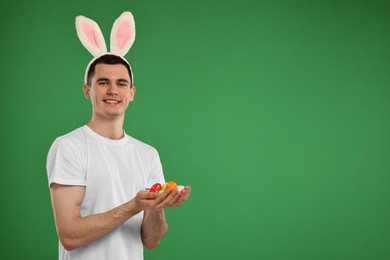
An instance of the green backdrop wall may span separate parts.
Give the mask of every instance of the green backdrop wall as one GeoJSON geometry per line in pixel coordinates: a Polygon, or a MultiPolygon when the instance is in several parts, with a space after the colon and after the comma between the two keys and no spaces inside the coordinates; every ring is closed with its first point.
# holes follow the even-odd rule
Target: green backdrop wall
{"type": "Polygon", "coordinates": [[[55,138],[88,122],[91,111],[89,102],[81,94],[84,70],[91,57],[76,37],[74,22],[75,16],[82,14],[97,21],[107,39],[114,19],[124,10],[132,11],[136,19],[137,33],[135,44],[127,56],[134,70],[137,95],[126,116],[125,129],[131,135],[159,149],[167,180],[193,186],[192,198],[180,208],[167,210],[170,231],[159,247],[145,253],[145,259],[284,259],[381,260],[390,259],[390,14],[390,2],[374,0],[361,1],[247,0],[150,0],[146,1],[124,0],[40,0],[32,1],[2,1],[0,12],[1,44],[1,175],[1,259],[57,259],[57,240],[51,207],[45,167],[47,151],[55,138]]]}

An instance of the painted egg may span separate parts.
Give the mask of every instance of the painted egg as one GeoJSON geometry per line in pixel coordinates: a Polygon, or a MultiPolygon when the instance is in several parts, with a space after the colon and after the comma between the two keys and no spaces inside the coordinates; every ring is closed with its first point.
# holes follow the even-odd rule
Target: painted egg
{"type": "Polygon", "coordinates": [[[166,189],[177,189],[178,187],[176,183],[172,181],[168,182],[166,184],[166,189]]]}
{"type": "Polygon", "coordinates": [[[164,183],[163,187],[162,185],[162,190],[164,190],[165,192],[167,184],[168,183],[164,183]]]}
{"type": "Polygon", "coordinates": [[[162,189],[158,191],[157,194],[160,195],[166,190],[162,190],[162,189]]]}
{"type": "Polygon", "coordinates": [[[150,192],[157,192],[161,190],[162,190],[162,185],[159,183],[154,184],[150,189],[150,192]]]}
{"type": "Polygon", "coordinates": [[[181,185],[178,186],[178,191],[181,192],[185,187],[181,185]]]}

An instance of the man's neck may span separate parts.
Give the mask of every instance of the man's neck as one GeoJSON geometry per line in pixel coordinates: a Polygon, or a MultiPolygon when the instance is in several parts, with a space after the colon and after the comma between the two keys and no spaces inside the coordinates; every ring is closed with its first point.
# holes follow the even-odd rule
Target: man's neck
{"type": "Polygon", "coordinates": [[[106,138],[114,140],[118,140],[123,138],[124,137],[123,124],[123,120],[116,119],[110,120],[100,120],[94,117],[93,117],[89,123],[87,124],[90,129],[91,129],[98,134],[106,138]]]}

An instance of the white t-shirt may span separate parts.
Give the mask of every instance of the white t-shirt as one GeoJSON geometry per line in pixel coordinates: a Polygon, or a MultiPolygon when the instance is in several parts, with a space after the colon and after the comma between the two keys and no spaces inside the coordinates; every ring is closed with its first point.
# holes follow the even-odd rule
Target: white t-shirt
{"type": "MultiPolygon", "coordinates": [[[[137,192],[151,186],[155,183],[165,183],[159,155],[156,149],[125,134],[121,140],[113,140],[102,137],[93,131],[87,126],[83,126],[55,140],[50,149],[47,160],[47,171],[49,184],[54,183],[66,185],[78,185],[86,187],[84,200],[81,205],[81,216],[86,216],[107,211],[134,198],[137,192]]],[[[141,228],[143,217],[142,211],[105,236],[85,246],[72,251],[65,250],[59,241],[59,260],[97,259],[143,260],[143,246],[141,238],[141,228]]]]}

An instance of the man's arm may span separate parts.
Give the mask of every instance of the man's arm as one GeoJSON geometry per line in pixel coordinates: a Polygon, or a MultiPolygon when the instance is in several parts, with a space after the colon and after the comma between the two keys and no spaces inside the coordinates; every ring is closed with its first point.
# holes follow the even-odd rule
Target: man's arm
{"type": "Polygon", "coordinates": [[[57,232],[60,240],[65,249],[69,251],[88,244],[94,241],[110,232],[138,213],[147,208],[156,206],[160,201],[156,202],[157,194],[145,191],[139,192],[136,197],[132,200],[104,213],[81,217],[80,212],[80,207],[85,195],[85,187],[81,186],[70,186],[53,183],[50,189],[51,197],[57,232]]]}
{"type": "Polygon", "coordinates": [[[189,198],[191,190],[191,186],[186,186],[180,193],[177,189],[169,190],[165,191],[163,194],[159,195],[157,202],[153,208],[146,209],[144,212],[144,218],[142,226],[142,239],[144,246],[148,249],[152,249],[160,244],[161,239],[164,237],[168,230],[168,227],[165,216],[164,208],[169,207],[178,207],[189,198]]]}
{"type": "Polygon", "coordinates": [[[165,218],[165,213],[164,209],[149,209],[144,211],[144,217],[141,234],[143,243],[146,248],[150,250],[159,245],[162,238],[164,237],[168,230],[168,225],[165,218]]]}

